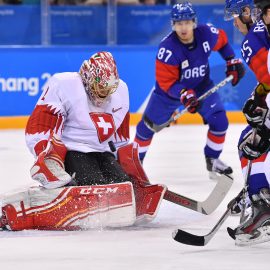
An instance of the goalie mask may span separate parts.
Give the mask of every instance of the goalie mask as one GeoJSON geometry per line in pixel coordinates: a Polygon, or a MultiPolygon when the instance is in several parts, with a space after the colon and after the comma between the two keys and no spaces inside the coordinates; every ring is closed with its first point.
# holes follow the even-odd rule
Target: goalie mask
{"type": "Polygon", "coordinates": [[[96,106],[100,106],[107,101],[110,95],[115,92],[119,84],[119,77],[115,61],[111,53],[109,52],[99,52],[91,56],[89,60],[85,60],[80,68],[79,73],[80,74],[87,93],[92,102],[96,106]]]}

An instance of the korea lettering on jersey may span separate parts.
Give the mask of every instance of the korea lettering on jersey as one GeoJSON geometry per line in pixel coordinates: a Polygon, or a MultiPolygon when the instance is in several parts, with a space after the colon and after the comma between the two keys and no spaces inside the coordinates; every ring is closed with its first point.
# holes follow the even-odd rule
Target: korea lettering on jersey
{"type": "Polygon", "coordinates": [[[174,93],[174,87],[175,83],[178,83],[177,88],[181,90],[187,86],[190,88],[196,89],[202,81],[209,79],[209,64],[208,59],[211,53],[215,48],[220,33],[218,29],[211,25],[200,25],[194,30],[195,42],[195,47],[189,50],[188,46],[180,42],[175,32],[173,32],[164,39],[160,44],[156,59],[156,80],[157,78],[156,88],[160,89],[172,95],[172,96],[177,97],[177,93],[174,93]]]}
{"type": "Polygon", "coordinates": [[[45,88],[46,89],[40,98],[28,122],[26,130],[26,141],[31,153],[36,154],[35,147],[37,143],[48,138],[51,130],[60,135],[62,141],[69,150],[84,152],[91,152],[95,151],[99,152],[110,151],[108,141],[112,141],[116,143],[127,143],[129,139],[129,98],[127,85],[121,80],[117,91],[110,96],[109,101],[98,107],[94,106],[90,100],[86,92],[78,73],[57,73],[49,79],[45,88]]]}
{"type": "Polygon", "coordinates": [[[250,68],[254,73],[258,81],[270,85],[270,57],[269,53],[270,45],[270,41],[267,30],[263,22],[264,21],[259,21],[253,26],[245,37],[242,43],[241,50],[242,56],[244,60],[250,68]]]}

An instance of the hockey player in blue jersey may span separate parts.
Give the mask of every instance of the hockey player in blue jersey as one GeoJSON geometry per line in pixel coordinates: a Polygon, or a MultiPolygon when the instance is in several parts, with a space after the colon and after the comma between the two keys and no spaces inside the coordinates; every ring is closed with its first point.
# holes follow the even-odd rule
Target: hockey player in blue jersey
{"type": "MultiPolygon", "coordinates": [[[[252,160],[251,169],[247,179],[247,189],[252,211],[251,215],[230,234],[236,240],[236,244],[241,246],[254,244],[270,240],[270,191],[269,187],[270,149],[270,115],[269,111],[270,105],[270,68],[269,56],[270,44],[269,28],[270,24],[270,0],[251,0],[226,0],[225,9],[225,20],[233,19],[233,24],[241,33],[245,35],[241,48],[243,58],[249,67],[254,73],[258,81],[258,83],[253,92],[252,97],[247,100],[243,108],[248,124],[241,134],[238,146],[240,159],[244,177],[246,177],[248,160],[252,160]],[[252,128],[256,128],[256,135],[254,141],[252,128]]],[[[247,89],[247,91],[252,91],[252,89],[247,89]]]]}
{"type": "Polygon", "coordinates": [[[188,110],[191,113],[199,113],[203,119],[204,123],[209,126],[204,153],[206,160],[207,169],[210,173],[210,178],[216,178],[216,173],[227,174],[232,174],[232,168],[223,163],[219,158],[222,151],[226,133],[228,126],[228,121],[225,110],[218,93],[214,93],[204,100],[199,102],[198,98],[208,90],[214,86],[213,82],[210,76],[210,71],[208,59],[212,51],[218,51],[222,57],[226,62],[226,76],[233,75],[232,85],[235,86],[244,75],[245,72],[244,67],[240,59],[235,59],[235,54],[228,41],[227,35],[223,30],[215,28],[213,25],[197,25],[197,16],[192,6],[189,2],[173,5],[171,14],[172,32],[161,41],[156,58],[156,84],[146,108],[142,120],[138,123],[136,132],[135,141],[140,145],[140,159],[143,160],[153,137],[154,133],[147,126],[144,122],[150,122],[159,125],[165,123],[182,103],[185,107],[190,106],[188,110]]]}

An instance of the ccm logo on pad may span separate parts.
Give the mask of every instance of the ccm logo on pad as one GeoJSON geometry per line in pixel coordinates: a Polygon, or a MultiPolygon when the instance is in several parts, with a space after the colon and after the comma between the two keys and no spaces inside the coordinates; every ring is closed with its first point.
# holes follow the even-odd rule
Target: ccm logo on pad
{"type": "Polygon", "coordinates": [[[118,187],[111,188],[109,187],[105,188],[107,187],[93,187],[95,188],[90,187],[88,188],[82,188],[80,192],[80,194],[84,195],[89,194],[101,194],[116,193],[118,189],[118,187]]]}

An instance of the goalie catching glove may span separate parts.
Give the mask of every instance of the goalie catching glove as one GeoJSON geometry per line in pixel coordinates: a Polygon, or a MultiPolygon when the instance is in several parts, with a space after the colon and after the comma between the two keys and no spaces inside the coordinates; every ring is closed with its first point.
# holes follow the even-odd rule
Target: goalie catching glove
{"type": "MultiPolygon", "coordinates": [[[[64,186],[70,182],[72,178],[65,170],[64,166],[64,162],[67,150],[65,146],[57,135],[52,133],[48,140],[46,149],[39,153],[36,161],[30,171],[31,175],[33,179],[40,182],[45,188],[50,189],[58,188],[64,186]]],[[[44,140],[39,143],[44,144],[44,140]]]]}
{"type": "Polygon", "coordinates": [[[198,111],[199,107],[199,102],[196,96],[196,94],[194,90],[192,89],[183,89],[180,94],[181,94],[180,99],[181,102],[190,113],[196,113],[198,111]]]}
{"type": "Polygon", "coordinates": [[[254,141],[254,143],[252,143],[253,131],[251,130],[244,136],[242,141],[240,142],[238,147],[240,151],[242,151],[244,157],[250,160],[253,160],[258,158],[268,151],[269,151],[270,147],[270,129],[269,129],[265,126],[261,126],[261,127],[257,129],[257,132],[254,141]]]}
{"type": "Polygon", "coordinates": [[[226,64],[226,72],[225,72],[227,77],[231,75],[233,76],[232,85],[235,86],[238,84],[241,79],[245,74],[245,68],[241,60],[242,59],[235,58],[237,59],[232,59],[227,61],[226,64]]]}

